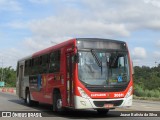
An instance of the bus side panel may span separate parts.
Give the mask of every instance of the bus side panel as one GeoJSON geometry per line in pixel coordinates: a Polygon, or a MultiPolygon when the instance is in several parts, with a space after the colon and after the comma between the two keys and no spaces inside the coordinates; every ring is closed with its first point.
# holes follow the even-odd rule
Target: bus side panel
{"type": "Polygon", "coordinates": [[[61,71],[63,74],[61,76],[61,83],[63,86],[63,88],[61,90],[62,102],[62,106],[67,106],[67,96],[66,92],[67,94],[66,89],[66,85],[67,87],[66,83],[67,85],[66,80],[66,48],[62,48],[61,51],[61,66],[60,64],[61,71]]]}
{"type": "Polygon", "coordinates": [[[38,101],[44,103],[49,103],[51,102],[47,99],[51,98],[47,95],[48,79],[48,75],[46,74],[42,74],[41,76],[40,74],[41,85],[38,85],[38,83],[39,77],[38,77],[39,75],[32,76],[30,77],[30,81],[29,85],[30,87],[29,86],[31,94],[31,99],[35,101],[38,101]],[[35,82],[36,80],[36,84],[35,82]]]}

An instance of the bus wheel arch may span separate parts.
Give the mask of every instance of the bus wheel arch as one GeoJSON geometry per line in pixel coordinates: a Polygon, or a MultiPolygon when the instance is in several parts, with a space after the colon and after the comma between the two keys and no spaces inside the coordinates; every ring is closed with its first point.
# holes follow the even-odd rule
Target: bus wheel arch
{"type": "Polygon", "coordinates": [[[25,103],[30,106],[32,106],[33,105],[33,101],[31,99],[29,87],[26,87],[25,94],[25,103]]]}
{"type": "Polygon", "coordinates": [[[63,111],[62,102],[62,98],[61,94],[60,89],[56,88],[53,90],[53,111],[58,112],[62,112],[63,111]]]}
{"type": "Polygon", "coordinates": [[[26,87],[25,89],[25,93],[24,102],[27,103],[27,92],[29,91],[29,87],[26,87]]]}

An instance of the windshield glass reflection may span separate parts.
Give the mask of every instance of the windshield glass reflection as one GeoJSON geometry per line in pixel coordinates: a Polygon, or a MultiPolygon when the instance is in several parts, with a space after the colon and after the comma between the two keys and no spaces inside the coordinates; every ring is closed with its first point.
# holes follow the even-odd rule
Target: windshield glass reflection
{"type": "Polygon", "coordinates": [[[125,83],[129,81],[129,68],[128,57],[127,52],[118,52],[112,51],[114,52],[99,51],[93,50],[95,51],[79,51],[79,57],[78,70],[79,78],[83,83],[91,85],[115,85],[125,83]]]}

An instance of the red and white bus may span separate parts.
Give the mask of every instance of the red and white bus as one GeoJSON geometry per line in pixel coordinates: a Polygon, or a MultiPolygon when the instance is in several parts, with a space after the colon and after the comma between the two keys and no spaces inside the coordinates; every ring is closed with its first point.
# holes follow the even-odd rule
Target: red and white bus
{"type": "Polygon", "coordinates": [[[45,103],[53,105],[53,111],[61,111],[65,108],[82,109],[95,109],[99,113],[107,113],[109,109],[120,107],[131,106],[132,104],[133,91],[132,64],[130,57],[128,48],[126,43],[121,41],[105,39],[91,38],[79,38],[75,39],[72,39],[48,48],[35,53],[31,55],[18,61],[17,68],[17,94],[20,98],[24,99],[27,104],[31,105],[37,102],[45,103]]]}

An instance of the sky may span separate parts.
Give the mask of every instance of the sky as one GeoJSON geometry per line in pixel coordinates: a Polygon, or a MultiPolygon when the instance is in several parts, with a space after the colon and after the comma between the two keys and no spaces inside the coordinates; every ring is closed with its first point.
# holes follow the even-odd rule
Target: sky
{"type": "Polygon", "coordinates": [[[131,57],[133,61],[134,66],[148,66],[153,67],[160,64],[160,0],[0,0],[0,67],[4,67],[11,66],[16,69],[17,60],[32,54],[33,53],[48,47],[67,40],[71,38],[88,38],[102,38],[119,40],[127,42],[130,52],[131,57]]]}

